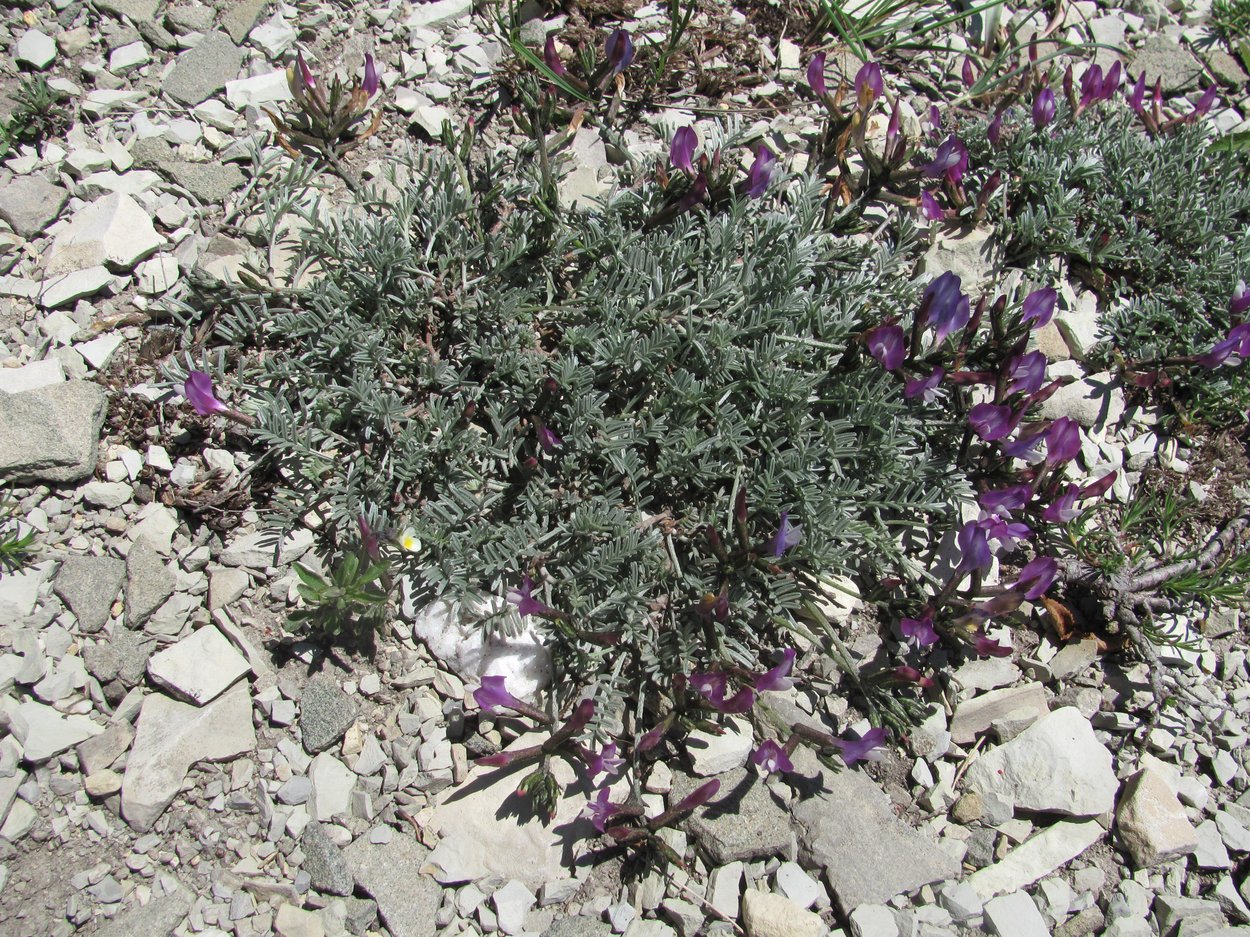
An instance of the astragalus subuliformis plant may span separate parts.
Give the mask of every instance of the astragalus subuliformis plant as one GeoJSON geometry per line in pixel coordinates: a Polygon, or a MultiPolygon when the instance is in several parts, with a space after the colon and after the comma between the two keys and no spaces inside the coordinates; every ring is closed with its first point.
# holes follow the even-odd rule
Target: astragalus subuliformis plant
{"type": "Polygon", "coordinates": [[[540,183],[520,169],[469,192],[456,161],[437,152],[416,158],[385,214],[314,221],[301,248],[322,272],[301,289],[237,292],[219,322],[217,336],[238,350],[236,380],[247,386],[259,436],[281,471],[281,503],[292,518],[319,515],[331,554],[355,551],[362,515],[375,531],[406,529],[417,549],[392,552],[393,569],[426,596],[511,598],[549,633],[559,673],[556,712],[589,686],[605,713],[626,702],[639,729],[662,719],[686,696],[676,677],[734,666],[757,671],[807,630],[834,575],[916,578],[899,540],[949,524],[957,500],[972,490],[952,469],[957,439],[933,412],[919,413],[869,356],[862,340],[865,327],[914,307],[920,291],[909,275],[910,228],[901,227],[898,242],[873,245],[828,234],[818,183],[800,180],[756,198],[734,196],[711,214],[692,209],[659,228],[646,226],[667,197],[654,183],[642,181],[597,213],[555,215],[534,197],[540,183]]]}

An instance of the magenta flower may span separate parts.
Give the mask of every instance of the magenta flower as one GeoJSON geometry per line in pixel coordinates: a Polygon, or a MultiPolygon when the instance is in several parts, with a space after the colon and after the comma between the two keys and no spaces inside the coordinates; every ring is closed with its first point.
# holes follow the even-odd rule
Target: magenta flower
{"type": "Polygon", "coordinates": [[[934,195],[929,190],[921,190],[920,199],[921,214],[927,220],[931,222],[941,221],[944,217],[944,212],[934,195]]]}
{"type": "Polygon", "coordinates": [[[374,59],[371,53],[365,55],[363,82],[361,86],[365,93],[370,97],[377,92],[379,85],[379,78],[374,59]]]}
{"type": "Polygon", "coordinates": [[[992,556],[986,532],[977,521],[966,522],[955,537],[960,558],[958,570],[969,572],[982,570],[991,565],[992,556]]]}
{"type": "Polygon", "coordinates": [[[302,50],[297,52],[297,68],[299,77],[303,84],[305,90],[310,91],[316,88],[316,78],[307,64],[302,54],[302,50]]]}
{"type": "Polygon", "coordinates": [[[507,592],[507,600],[517,606],[518,613],[522,616],[534,615],[549,616],[555,614],[553,609],[532,596],[534,582],[528,574],[524,574],[522,578],[522,585],[521,589],[509,588],[507,592]]]}
{"type": "Polygon", "coordinates": [[[181,392],[184,397],[199,414],[206,416],[216,412],[226,412],[229,408],[214,395],[211,377],[207,373],[200,371],[190,371],[181,388],[181,392]]]}
{"type": "Polygon", "coordinates": [[[1087,484],[1079,489],[1078,496],[1081,498],[1093,498],[1100,497],[1108,490],[1112,487],[1118,475],[1118,471],[1113,470],[1095,481],[1087,484]]]}
{"type": "Polygon", "coordinates": [[[718,672],[691,674],[689,685],[717,711],[728,714],[737,714],[749,711],[755,700],[754,691],[749,688],[743,688],[726,700],[727,680],[725,674],[718,672]]]}
{"type": "Polygon", "coordinates": [[[1009,365],[1010,381],[1006,389],[1008,394],[1018,392],[1028,395],[1035,393],[1040,389],[1046,378],[1047,360],[1045,354],[1038,350],[1014,357],[1009,365]]]}
{"type": "Polygon", "coordinates": [[[899,325],[881,325],[868,332],[865,339],[868,349],[874,358],[888,371],[892,371],[900,367],[905,357],[905,332],[899,325]]]}
{"type": "Polygon", "coordinates": [[[1025,600],[1033,601],[1044,595],[1056,578],[1058,570],[1058,564],[1053,558],[1046,556],[1040,556],[1030,561],[1022,569],[1013,590],[1018,591],[1023,591],[1025,600]]]}
{"type": "Polygon", "coordinates": [[[910,378],[905,381],[904,396],[909,399],[920,398],[927,403],[935,399],[937,395],[937,389],[945,375],[944,369],[939,366],[934,368],[932,372],[926,378],[910,378]]]}
{"type": "Polygon", "coordinates": [[[380,560],[381,553],[379,539],[363,514],[358,517],[358,524],[361,541],[361,547],[366,556],[375,561],[380,560]]]}
{"type": "Polygon", "coordinates": [[[1014,411],[1010,406],[982,403],[974,406],[969,410],[968,419],[974,430],[980,438],[986,441],[995,441],[1003,438],[1013,431],[1021,418],[1023,411],[1014,411]]]}
{"type": "Polygon", "coordinates": [[[605,43],[605,52],[613,74],[620,74],[632,62],[634,55],[634,47],[629,33],[623,29],[618,28],[611,33],[605,43]]]}
{"type": "Polygon", "coordinates": [[[827,86],[825,76],[826,54],[822,52],[814,55],[808,66],[806,75],[809,86],[817,96],[824,97],[827,93],[827,86]]]}
{"type": "Polygon", "coordinates": [[[987,138],[992,147],[998,148],[1001,138],[1003,113],[999,111],[991,121],[987,127],[987,138]]]}
{"type": "Polygon", "coordinates": [[[975,73],[973,64],[970,56],[965,55],[961,69],[961,78],[966,88],[971,88],[975,82],[975,73]]]}
{"type": "Polygon", "coordinates": [[[908,665],[899,665],[892,672],[893,677],[900,682],[909,683],[914,683],[924,688],[930,688],[934,685],[934,681],[930,678],[926,676],[918,669],[908,665]]]}
{"type": "Polygon", "coordinates": [[[878,63],[869,61],[865,63],[858,71],[854,80],[854,87],[859,108],[866,111],[883,93],[884,87],[881,69],[878,63]]]}
{"type": "Polygon", "coordinates": [[[968,297],[962,292],[960,276],[948,270],[928,283],[922,295],[922,309],[926,310],[925,325],[934,329],[936,343],[941,344],[950,334],[964,328],[970,319],[970,305],[968,297]]]}
{"type": "Polygon", "coordinates": [[[747,194],[752,198],[760,198],[767,189],[771,179],[772,168],[777,156],[765,145],[760,143],[755,152],[755,159],[749,171],[747,187],[747,194]]]}
{"type": "Polygon", "coordinates": [[[1045,438],[1047,451],[1046,460],[1048,464],[1058,465],[1071,460],[1079,453],[1081,442],[1079,425],[1069,417],[1060,417],[1045,431],[1045,438]]]}
{"type": "Polygon", "coordinates": [[[894,147],[899,134],[901,123],[901,112],[897,99],[891,111],[891,115],[887,123],[886,138],[886,151],[887,157],[893,155],[894,147]]]}
{"type": "Polygon", "coordinates": [[[886,729],[879,727],[870,728],[861,738],[851,739],[834,738],[834,742],[841,750],[841,757],[845,765],[849,767],[858,762],[868,760],[874,761],[881,760],[885,753],[878,750],[886,741],[886,729]]]}
{"type": "Polygon", "coordinates": [[[794,767],[784,748],[773,740],[765,740],[751,756],[751,762],[764,769],[766,774],[791,772],[794,767]]]}
{"type": "Polygon", "coordinates": [[[698,144],[698,136],[693,127],[682,127],[675,132],[670,149],[670,162],[673,167],[686,172],[693,172],[693,156],[698,144]]]}
{"type": "Polygon", "coordinates": [[[991,657],[1005,657],[1010,656],[1012,649],[1009,645],[1004,645],[990,638],[982,629],[978,629],[974,636],[974,647],[979,655],[991,657]]]}
{"type": "Polygon", "coordinates": [[[1053,120],[1056,110],[1056,104],[1054,92],[1049,87],[1043,87],[1038,91],[1032,106],[1032,118],[1035,129],[1040,130],[1053,120]]]}
{"type": "Polygon", "coordinates": [[[589,773],[592,780],[601,773],[606,773],[607,779],[619,774],[624,764],[624,759],[618,757],[618,745],[613,741],[607,745],[598,753],[589,759],[589,773]]]}
{"type": "Polygon", "coordinates": [[[1049,323],[1053,317],[1056,306],[1058,294],[1053,288],[1045,287],[1027,294],[1022,307],[1021,322],[1027,325],[1032,329],[1040,329],[1049,323]]]}
{"type": "Polygon", "coordinates": [[[562,439],[547,427],[544,425],[538,428],[537,435],[539,443],[544,452],[550,453],[556,449],[562,447],[562,439]]]}
{"type": "Polygon", "coordinates": [[[1044,520],[1053,523],[1067,523],[1076,517],[1079,511],[1074,507],[1079,493],[1076,484],[1068,484],[1065,491],[1043,510],[1042,516],[1044,520]]]}
{"type": "Polygon", "coordinates": [[[790,676],[797,654],[796,649],[788,648],[783,651],[781,663],[756,678],[754,685],[755,691],[777,691],[791,688],[795,684],[795,680],[790,676]]]}
{"type": "Polygon", "coordinates": [[[589,800],[582,816],[589,817],[597,831],[601,833],[605,832],[606,826],[609,819],[622,810],[620,805],[610,803],[608,799],[610,795],[609,788],[605,786],[600,789],[597,797],[593,800],[589,800]]]}
{"type": "Polygon", "coordinates": [[[938,147],[933,161],[923,167],[924,174],[931,178],[945,178],[953,184],[959,184],[968,165],[968,152],[964,144],[955,135],[951,135],[938,147]]]}
{"type": "Polygon", "coordinates": [[[980,506],[989,513],[1001,516],[1010,514],[1023,508],[1031,498],[1032,490],[1028,484],[1019,484],[998,489],[988,490],[982,493],[979,497],[980,506]]]}
{"type": "Polygon", "coordinates": [[[556,47],[554,34],[547,36],[544,47],[543,56],[544,62],[551,71],[557,75],[562,76],[567,75],[567,69],[560,58],[556,47]]]}
{"type": "Polygon", "coordinates": [[[1193,111],[1187,115],[1187,120],[1192,121],[1207,114],[1218,101],[1217,88],[1215,85],[1210,85],[1200,98],[1193,111]]]}
{"type": "Polygon", "coordinates": [[[486,676],[481,679],[481,686],[473,692],[474,699],[480,709],[485,713],[496,714],[502,709],[509,709],[515,711],[523,711],[529,707],[507,691],[505,687],[505,678],[501,676],[486,676]]]}
{"type": "Polygon", "coordinates": [[[938,642],[939,636],[933,625],[933,610],[926,610],[920,619],[902,618],[899,624],[900,631],[908,642],[918,648],[925,648],[938,642]]]}

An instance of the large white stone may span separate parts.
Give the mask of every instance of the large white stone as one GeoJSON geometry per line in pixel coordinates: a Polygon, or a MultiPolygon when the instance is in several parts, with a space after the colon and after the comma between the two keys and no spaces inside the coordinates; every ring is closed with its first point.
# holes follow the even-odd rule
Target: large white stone
{"type": "Polygon", "coordinates": [[[1168,780],[1162,773],[1147,767],[1139,771],[1126,781],[1125,791],[1117,810],[1117,827],[1120,838],[1138,868],[1153,866],[1192,853],[1198,846],[1198,835],[1168,780]]]}
{"type": "Polygon", "coordinates": [[[719,734],[699,729],[690,732],[686,741],[686,749],[691,759],[693,772],[697,776],[709,777],[742,767],[746,762],[754,743],[753,733],[750,724],[740,719],[732,718],[719,734]]]}
{"type": "Polygon", "coordinates": [[[147,668],[149,677],[157,684],[174,694],[199,705],[204,705],[217,697],[249,671],[248,662],[215,626],[210,625],[200,629],[177,643],[155,654],[149,659],[147,668]]]}
{"type": "Polygon", "coordinates": [[[14,57],[20,63],[25,63],[38,70],[45,70],[56,58],[56,44],[54,40],[39,30],[33,29],[28,29],[20,37],[14,47],[14,57]]]}
{"type": "Polygon", "coordinates": [[[472,0],[436,0],[434,2],[415,5],[405,24],[411,29],[438,24],[468,16],[472,11],[472,0]]]}
{"type": "Polygon", "coordinates": [[[984,754],[973,763],[967,774],[967,789],[983,794],[995,793],[1023,810],[1081,816],[1096,816],[1112,809],[1119,784],[1113,769],[1111,754],[1095,736],[1088,719],[1074,707],[1063,707],[1043,717],[1011,741],[984,754]]]}
{"type": "Polygon", "coordinates": [[[36,763],[43,762],[104,731],[104,727],[96,724],[85,715],[72,715],[64,716],[51,707],[29,700],[15,707],[10,714],[12,733],[22,746],[24,760],[36,763]]]}
{"type": "Polygon", "coordinates": [[[252,720],[252,701],[246,685],[240,684],[203,708],[183,703],[159,693],[148,694],[143,703],[134,744],[127,761],[122,790],[122,815],[133,828],[141,832],[149,830],[179,791],[190,767],[199,761],[225,761],[256,747],[256,738],[252,720]]]}
{"type": "Polygon", "coordinates": [[[1033,900],[1024,892],[1018,891],[989,900],[985,905],[984,913],[991,932],[1002,937],[1050,937],[1050,930],[1033,900]]]}
{"type": "Polygon", "coordinates": [[[101,264],[48,277],[41,284],[37,297],[39,304],[46,309],[56,309],[74,302],[79,299],[92,296],[111,284],[115,278],[108,268],[101,264]]]}
{"type": "Polygon", "coordinates": [[[58,358],[48,358],[32,362],[20,368],[0,368],[0,392],[15,393],[64,382],[65,376],[62,364],[58,358]]]}
{"type": "Polygon", "coordinates": [[[248,106],[257,107],[267,104],[280,103],[293,99],[287,80],[286,72],[282,69],[252,77],[226,82],[226,99],[230,107],[240,110],[248,106]]]}
{"type": "Polygon", "coordinates": [[[1105,831],[1097,821],[1090,820],[1078,823],[1063,821],[1056,823],[1029,839],[998,862],[976,872],[965,880],[985,900],[999,894],[1017,891],[1039,880],[1082,853],[1104,835],[1105,831]]]}
{"type": "Polygon", "coordinates": [[[58,234],[49,250],[46,271],[48,277],[104,265],[129,271],[141,260],[164,245],[164,239],[155,231],[148,213],[129,196],[120,192],[102,197],[81,209],[58,234]]]}
{"type": "Polygon", "coordinates": [[[309,811],[317,821],[326,822],[338,814],[347,814],[350,809],[351,795],[356,783],[356,773],[328,752],[322,752],[311,761],[308,774],[313,788],[308,803],[309,811]]]}

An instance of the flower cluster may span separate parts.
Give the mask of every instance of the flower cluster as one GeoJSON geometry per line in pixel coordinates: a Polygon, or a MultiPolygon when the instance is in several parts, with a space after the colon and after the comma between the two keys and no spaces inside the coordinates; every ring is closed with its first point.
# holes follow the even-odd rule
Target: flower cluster
{"type": "Polygon", "coordinates": [[[295,113],[284,118],[267,109],[267,113],[277,129],[278,143],[296,157],[304,149],[324,156],[338,156],[375,133],[381,123],[382,113],[380,107],[370,114],[370,103],[380,89],[380,80],[372,54],[366,54],[362,77],[347,85],[336,75],[328,84],[316,76],[308,65],[301,50],[297,55],[296,62],[287,69],[287,81],[297,109],[295,113]]]}

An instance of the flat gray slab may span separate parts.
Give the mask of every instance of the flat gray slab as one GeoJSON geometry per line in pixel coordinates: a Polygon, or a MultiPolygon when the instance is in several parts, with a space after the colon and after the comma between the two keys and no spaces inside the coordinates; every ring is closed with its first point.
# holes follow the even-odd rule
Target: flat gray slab
{"type": "Polygon", "coordinates": [[[442,899],[442,888],[431,876],[418,873],[430,852],[409,835],[397,834],[386,844],[371,844],[367,835],[359,837],[342,852],[359,888],[368,893],[377,903],[379,914],[393,937],[434,937],[438,929],[435,918],[442,899]]]}
{"type": "Polygon", "coordinates": [[[89,477],[96,468],[98,442],[106,411],[107,395],[99,385],[86,381],[68,381],[15,394],[0,394],[0,477],[19,482],[28,481],[73,482],[89,477]]]}

